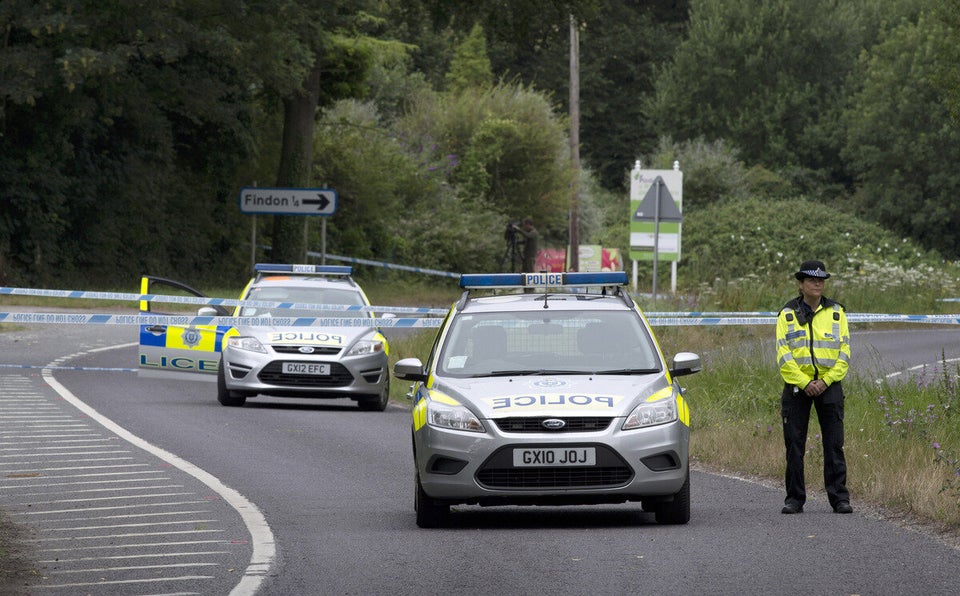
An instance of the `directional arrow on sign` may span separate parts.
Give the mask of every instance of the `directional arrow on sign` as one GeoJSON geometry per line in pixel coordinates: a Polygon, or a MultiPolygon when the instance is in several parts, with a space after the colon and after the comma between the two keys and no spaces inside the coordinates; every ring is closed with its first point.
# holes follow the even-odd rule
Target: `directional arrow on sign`
{"type": "Polygon", "coordinates": [[[318,205],[317,210],[320,211],[324,211],[330,203],[329,199],[323,194],[318,193],[319,199],[303,199],[302,202],[305,205],[318,205]]]}

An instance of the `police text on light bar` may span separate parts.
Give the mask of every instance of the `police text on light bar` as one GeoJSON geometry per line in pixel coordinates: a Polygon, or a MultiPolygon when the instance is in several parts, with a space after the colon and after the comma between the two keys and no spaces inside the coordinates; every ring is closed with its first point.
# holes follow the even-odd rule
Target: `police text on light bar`
{"type": "Polygon", "coordinates": [[[352,275],[352,267],[348,266],[330,265],[296,264],[280,264],[258,263],[254,265],[254,271],[260,274],[277,273],[309,275],[352,275]]]}

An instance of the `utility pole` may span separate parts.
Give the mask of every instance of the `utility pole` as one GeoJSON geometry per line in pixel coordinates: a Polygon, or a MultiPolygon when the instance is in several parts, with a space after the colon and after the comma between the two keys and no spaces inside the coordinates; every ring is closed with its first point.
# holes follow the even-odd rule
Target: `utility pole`
{"type": "Polygon", "coordinates": [[[570,23],[570,136],[571,162],[573,173],[569,229],[569,266],[571,270],[579,271],[579,208],[580,174],[579,137],[579,119],[580,115],[579,96],[579,35],[577,22],[571,13],[570,23]]]}

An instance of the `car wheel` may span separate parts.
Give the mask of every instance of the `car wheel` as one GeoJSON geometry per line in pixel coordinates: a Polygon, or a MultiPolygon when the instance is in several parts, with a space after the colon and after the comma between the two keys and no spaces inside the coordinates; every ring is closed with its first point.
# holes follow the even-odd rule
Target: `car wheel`
{"type": "Polygon", "coordinates": [[[361,410],[368,411],[384,411],[389,403],[390,389],[389,377],[383,387],[379,395],[367,398],[362,398],[358,400],[358,406],[361,410]]]}
{"type": "Polygon", "coordinates": [[[658,504],[655,510],[655,519],[657,523],[674,525],[685,524],[690,520],[690,486],[689,469],[685,481],[679,492],[675,494],[672,500],[668,502],[658,504]]]}
{"type": "Polygon", "coordinates": [[[217,395],[219,403],[224,406],[231,407],[240,407],[244,405],[246,398],[243,396],[239,396],[227,389],[225,381],[225,371],[224,373],[225,364],[221,358],[218,372],[217,381],[217,395]]]}
{"type": "Polygon", "coordinates": [[[417,526],[421,528],[436,528],[443,527],[448,520],[450,514],[449,505],[441,501],[429,497],[424,491],[420,479],[418,472],[416,478],[415,508],[417,526]]]}

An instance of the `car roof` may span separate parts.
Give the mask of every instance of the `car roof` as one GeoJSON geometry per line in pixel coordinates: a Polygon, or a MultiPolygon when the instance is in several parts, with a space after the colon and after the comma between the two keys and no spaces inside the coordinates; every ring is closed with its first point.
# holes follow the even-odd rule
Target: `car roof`
{"type": "Polygon", "coordinates": [[[333,287],[345,289],[353,289],[359,291],[359,287],[353,279],[348,277],[338,277],[334,278],[311,276],[283,275],[271,275],[252,280],[250,287],[268,287],[272,286],[281,287],[333,287]]]}
{"type": "Polygon", "coordinates": [[[503,294],[491,296],[468,296],[459,311],[476,313],[487,312],[521,311],[532,312],[548,312],[554,310],[567,312],[591,310],[632,311],[632,307],[619,296],[579,293],[559,293],[555,292],[542,293],[508,294],[503,294]],[[543,304],[546,296],[546,308],[543,304]]]}

